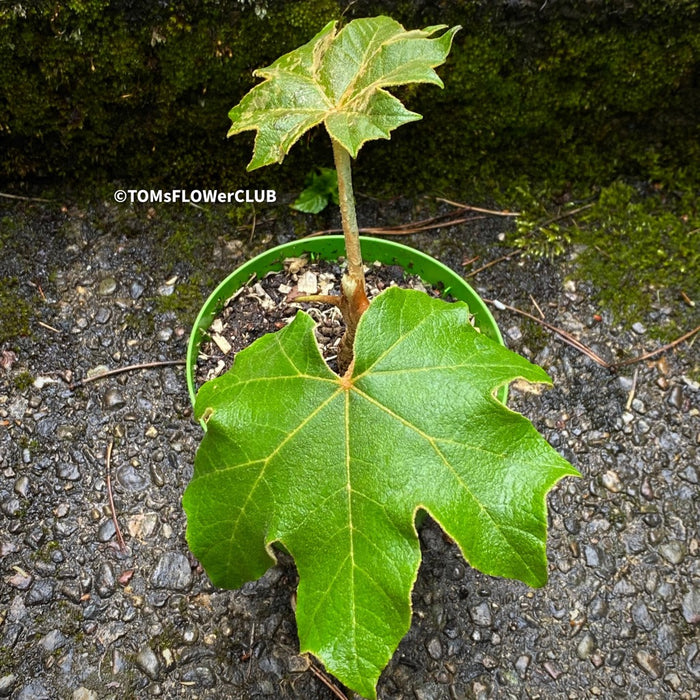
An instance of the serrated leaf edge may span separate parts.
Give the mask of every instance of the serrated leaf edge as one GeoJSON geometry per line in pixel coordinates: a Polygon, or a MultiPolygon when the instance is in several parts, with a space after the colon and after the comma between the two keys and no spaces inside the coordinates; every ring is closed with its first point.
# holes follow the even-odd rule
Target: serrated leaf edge
{"type": "MultiPolygon", "coordinates": [[[[372,374],[372,369],[386,352],[378,358],[360,374],[343,383],[343,379],[328,369],[329,374],[324,377],[303,373],[283,346],[279,345],[281,350],[296,373],[292,378],[303,378],[337,384],[337,388],[293,429],[283,439],[263,460],[259,459],[253,460],[246,465],[237,464],[236,468],[259,462],[266,465],[270,462],[283,446],[291,439],[311,420],[321,411],[338,397],[341,392],[345,392],[344,408],[345,420],[345,453],[347,477],[346,488],[352,489],[349,470],[350,450],[350,441],[349,398],[351,390],[379,409],[387,413],[414,432],[429,444],[434,452],[462,486],[465,493],[493,523],[495,528],[508,544],[508,537],[501,529],[486,508],[475,497],[459,474],[454,469],[441,450],[438,443],[451,441],[432,437],[366,393],[356,386],[356,381],[368,374],[372,374]]],[[[429,514],[439,525],[444,532],[451,536],[449,530],[426,503],[417,503],[413,510],[412,517],[412,530],[417,542],[418,536],[418,530],[416,526],[416,518],[418,511],[422,510],[429,514]]],[[[563,477],[569,475],[578,475],[577,471],[567,464],[568,469],[560,469],[559,474],[543,487],[543,493],[542,500],[546,514],[546,497],[551,488],[563,477]]],[[[412,611],[410,593],[413,589],[416,581],[421,560],[420,556],[413,571],[409,594],[407,624],[401,632],[402,637],[410,627],[412,611]]],[[[272,559],[276,561],[273,548],[275,541],[287,547],[283,537],[269,539],[265,537],[265,548],[272,559]]],[[[263,467],[251,489],[245,502],[240,508],[242,513],[247,503],[255,492],[260,481],[264,478],[267,467],[263,467]]],[[[332,660],[325,660],[323,654],[306,647],[302,647],[300,652],[312,654],[321,660],[334,673],[332,660]]],[[[301,321],[301,317],[305,317],[303,330],[313,334],[311,327],[315,323],[306,313],[299,311],[295,320],[301,321]]],[[[498,387],[493,387],[491,393],[487,396],[488,400],[498,404],[499,408],[526,420],[522,415],[500,404],[493,395],[498,387]]],[[[524,567],[533,574],[533,581],[527,583],[538,586],[543,585],[546,581],[546,570],[544,579],[540,579],[525,561],[521,559],[524,567]]],[[[548,383],[549,377],[537,382],[518,374],[502,381],[498,386],[509,383],[519,378],[532,383],[548,383]]],[[[352,504],[348,497],[349,514],[348,519],[348,527],[351,531],[353,520],[351,510],[352,504]]],[[[410,369],[406,371],[425,371],[434,370],[440,366],[431,366],[410,369]]],[[[268,381],[275,378],[267,377],[245,379],[242,383],[261,380],[268,381]]],[[[364,660],[377,669],[377,680],[383,670],[368,659],[364,660]]],[[[540,538],[526,531],[519,530],[519,532],[535,538],[539,544],[540,538]]],[[[465,561],[470,562],[456,539],[455,540],[465,561]]],[[[403,334],[392,345],[392,349],[407,335],[403,334]]],[[[477,446],[458,443],[463,447],[481,449],[477,446]]],[[[348,556],[354,563],[354,552],[352,548],[348,556]]],[[[320,351],[314,336],[314,343],[321,361],[320,351]]],[[[488,570],[480,563],[478,568],[488,574],[488,570]]],[[[279,333],[274,333],[276,341],[280,345],[279,333]]],[[[233,533],[236,529],[235,525],[232,529],[231,543],[234,538],[233,533]]],[[[382,374],[384,370],[375,370],[375,374],[382,374]]],[[[350,540],[354,548],[354,540],[351,535],[350,540]]],[[[229,467],[218,471],[229,471],[229,467]]],[[[208,474],[199,476],[204,479],[208,474]]],[[[376,697],[376,692],[369,697],[376,697]]],[[[413,326],[410,332],[414,330],[417,326],[413,326]]],[[[289,379],[289,376],[279,378],[289,379]]],[[[230,545],[229,553],[233,550],[230,545]]],[[[457,367],[451,364],[450,368],[457,367]]],[[[516,551],[510,546],[511,551],[516,551]]],[[[229,563],[226,568],[231,568],[229,563]]],[[[547,528],[545,522],[545,533],[547,528]]],[[[353,606],[355,601],[353,597],[353,606]]]]}
{"type": "MultiPolygon", "coordinates": [[[[421,115],[406,109],[400,100],[382,88],[415,83],[434,84],[442,88],[444,84],[434,69],[445,61],[455,35],[462,27],[458,25],[451,28],[440,37],[436,37],[433,41],[447,40],[448,46],[443,60],[430,67],[432,75],[426,78],[412,79],[376,80],[349,99],[345,98],[362,73],[355,75],[336,104],[329,96],[321,82],[304,76],[302,80],[313,87],[317,94],[322,95],[326,102],[327,111],[309,110],[309,114],[319,114],[318,118],[310,121],[302,121],[282,139],[276,156],[271,158],[258,151],[258,140],[261,126],[248,123],[236,124],[234,115],[247,99],[281,72],[278,65],[284,58],[314,43],[312,68],[314,77],[320,69],[325,54],[330,46],[352,22],[337,32],[337,21],[331,21],[307,43],[282,56],[269,66],[255,70],[252,75],[264,78],[264,82],[254,86],[228,114],[233,122],[227,133],[228,137],[246,130],[256,130],[253,156],[247,167],[248,171],[273,163],[281,163],[293,145],[306,131],[324,122],[331,138],[338,141],[355,158],[364,143],[377,138],[390,139],[391,129],[377,128],[379,135],[369,135],[354,145],[348,142],[328,121],[336,114],[344,114],[346,109],[354,102],[358,103],[358,115],[367,116],[362,110],[365,105],[367,94],[380,93],[399,105],[403,112],[402,124],[422,119],[421,115]]],[[[424,29],[406,31],[400,24],[396,23],[404,31],[378,45],[372,56],[390,43],[412,37],[428,39],[438,31],[445,29],[449,25],[433,25],[424,29]]],[[[284,107],[274,110],[266,110],[268,114],[278,113],[281,117],[289,113],[284,107]]],[[[387,19],[382,15],[374,19],[387,19]]],[[[305,110],[294,110],[300,114],[305,110]]]]}

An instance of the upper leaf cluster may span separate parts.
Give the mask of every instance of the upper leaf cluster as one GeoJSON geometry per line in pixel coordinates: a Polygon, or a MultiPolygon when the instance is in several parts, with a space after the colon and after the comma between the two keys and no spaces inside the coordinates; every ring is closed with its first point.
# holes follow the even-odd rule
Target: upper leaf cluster
{"type": "Polygon", "coordinates": [[[257,130],[253,157],[247,168],[251,170],[282,160],[294,143],[307,131],[323,122],[329,134],[355,158],[365,141],[390,137],[391,130],[405,123],[422,118],[419,114],[410,111],[384,88],[411,83],[443,84],[434,69],[445,61],[459,26],[453,27],[436,38],[430,38],[447,25],[439,25],[420,30],[407,31],[396,21],[388,17],[356,19],[338,31],[336,22],[330,22],[308,43],[282,56],[268,67],[255,71],[255,75],[264,78],[264,82],[253,88],[229,114],[232,124],[228,136],[247,130],[257,130]]]}

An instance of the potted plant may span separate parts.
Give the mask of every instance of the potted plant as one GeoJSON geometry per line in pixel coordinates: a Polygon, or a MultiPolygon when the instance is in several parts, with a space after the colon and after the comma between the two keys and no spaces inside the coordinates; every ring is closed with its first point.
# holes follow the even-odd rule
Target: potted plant
{"type": "Polygon", "coordinates": [[[411,623],[410,593],[421,560],[415,521],[418,513],[428,512],[460,548],[468,563],[488,574],[516,578],[536,587],[546,583],[546,493],[562,476],[578,474],[521,415],[509,411],[494,394],[515,378],[549,383],[546,373],[471,326],[465,302],[449,303],[415,290],[389,288],[369,303],[365,294],[363,264],[352,193],[350,161],[368,139],[389,138],[391,129],[418,118],[384,88],[417,81],[442,85],[434,69],[445,61],[458,27],[435,26],[410,32],[388,17],[354,20],[341,29],[331,22],[309,42],[256,73],[266,80],[252,89],[231,112],[231,134],[255,128],[257,135],[250,169],[280,161],[304,131],[322,122],[331,136],[338,178],[347,267],[338,297],[317,299],[340,307],[346,324],[340,374],[333,373],[319,354],[311,317],[301,310],[289,325],[259,339],[236,356],[232,369],[202,386],[196,397],[195,416],[207,425],[197,453],[193,478],[184,495],[188,543],[215,585],[232,589],[259,577],[276,562],[273,545],[284,547],[294,559],[299,573],[296,614],[301,652],[310,652],[346,685],[367,698],[376,698],[376,682],[411,623]]]}
{"type": "MultiPolygon", "coordinates": [[[[200,349],[212,322],[218,315],[227,301],[252,279],[262,279],[269,273],[283,269],[285,260],[306,255],[333,262],[345,255],[344,237],[340,235],[328,235],[320,237],[295,240],[269,249],[238,267],[216,287],[201,308],[195,320],[188,342],[186,369],[186,380],[191,400],[194,406],[197,391],[196,370],[200,349]]],[[[360,236],[364,259],[387,265],[395,265],[418,277],[426,284],[453,298],[466,303],[475,326],[483,333],[503,345],[501,333],[490,310],[476,292],[460,275],[437,260],[415,249],[393,241],[360,236]]],[[[497,395],[500,401],[506,404],[508,388],[505,384],[498,391],[497,395]]]]}

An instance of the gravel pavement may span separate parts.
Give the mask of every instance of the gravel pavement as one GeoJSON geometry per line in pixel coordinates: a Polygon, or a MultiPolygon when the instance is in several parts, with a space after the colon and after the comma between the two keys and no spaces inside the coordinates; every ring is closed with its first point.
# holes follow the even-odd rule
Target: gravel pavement
{"type": "MultiPolygon", "coordinates": [[[[13,280],[22,297],[38,306],[29,337],[11,338],[0,347],[0,696],[15,700],[130,698],[335,698],[319,665],[299,655],[292,606],[297,574],[289,559],[238,591],[215,590],[187,550],[181,500],[201,432],[193,421],[182,365],[132,371],[74,388],[70,385],[102,367],[113,369],[137,362],[184,360],[189,327],[173,313],[160,310],[159,297],[177,294],[189,271],[209,263],[199,258],[177,275],[162,268],[158,244],[149,241],[145,216],[126,217],[116,204],[60,210],[56,205],[20,202],[2,205],[0,278],[13,280]],[[120,548],[109,505],[108,477],[126,549],[120,548]],[[105,459],[111,444],[110,471],[105,459]]],[[[700,566],[698,555],[700,400],[697,343],[612,373],[516,313],[496,311],[507,345],[545,367],[555,387],[536,394],[513,388],[509,405],[529,416],[549,441],[583,473],[583,479],[563,479],[550,495],[549,584],[535,591],[518,582],[490,578],[471,569],[433,522],[420,532],[424,557],[413,595],[413,624],[379,683],[381,699],[536,698],[700,698],[700,566]]],[[[661,307],[626,331],[593,304],[586,281],[568,279],[569,259],[552,262],[511,259],[473,278],[482,295],[534,312],[534,298],[550,322],[568,331],[610,362],[659,348],[649,331],[667,311],[661,307]]],[[[458,267],[479,246],[497,249],[500,220],[427,233],[406,241],[458,267]]],[[[267,247],[292,236],[281,224],[253,244],[267,247]]],[[[247,232],[235,243],[211,243],[246,256],[247,232]]]]}

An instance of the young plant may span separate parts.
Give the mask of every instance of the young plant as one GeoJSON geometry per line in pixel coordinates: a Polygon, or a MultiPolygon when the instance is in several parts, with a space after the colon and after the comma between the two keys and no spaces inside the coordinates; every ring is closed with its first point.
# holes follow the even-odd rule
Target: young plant
{"type": "Polygon", "coordinates": [[[384,89],[406,83],[442,84],[434,69],[445,61],[458,27],[408,31],[388,17],[354,20],[340,30],[330,22],[310,42],[256,73],[266,80],[251,90],[231,112],[231,134],[250,129],[258,131],[250,169],[280,161],[305,131],[322,122],[332,138],[348,264],[339,296],[321,299],[339,305],[347,324],[344,371],[338,376],[325,364],[314,338],[312,318],[302,311],[281,331],[263,337],[238,354],[231,370],[200,388],[194,412],[208,427],[196,456],[194,476],[182,500],[188,516],[187,541],[216,586],[235,588],[262,575],[276,560],[272,545],[282,546],[293,556],[300,574],[296,612],[301,651],[312,653],[348,687],[369,698],[376,698],[376,682],[411,623],[410,594],[421,561],[415,515],[426,510],[455,542],[471,565],[490,575],[516,578],[536,587],[546,583],[546,493],[561,477],[578,473],[523,418],[498,402],[493,392],[516,378],[547,383],[547,373],[479,333],[469,322],[466,304],[446,302],[416,291],[390,288],[368,304],[352,190],[350,161],[368,139],[388,138],[393,128],[420,118],[384,89]]]}
{"type": "Polygon", "coordinates": [[[304,189],[292,205],[292,208],[305,213],[317,214],[324,210],[331,201],[338,205],[338,182],[336,170],[329,168],[320,168],[312,171],[306,179],[304,189]]]}

